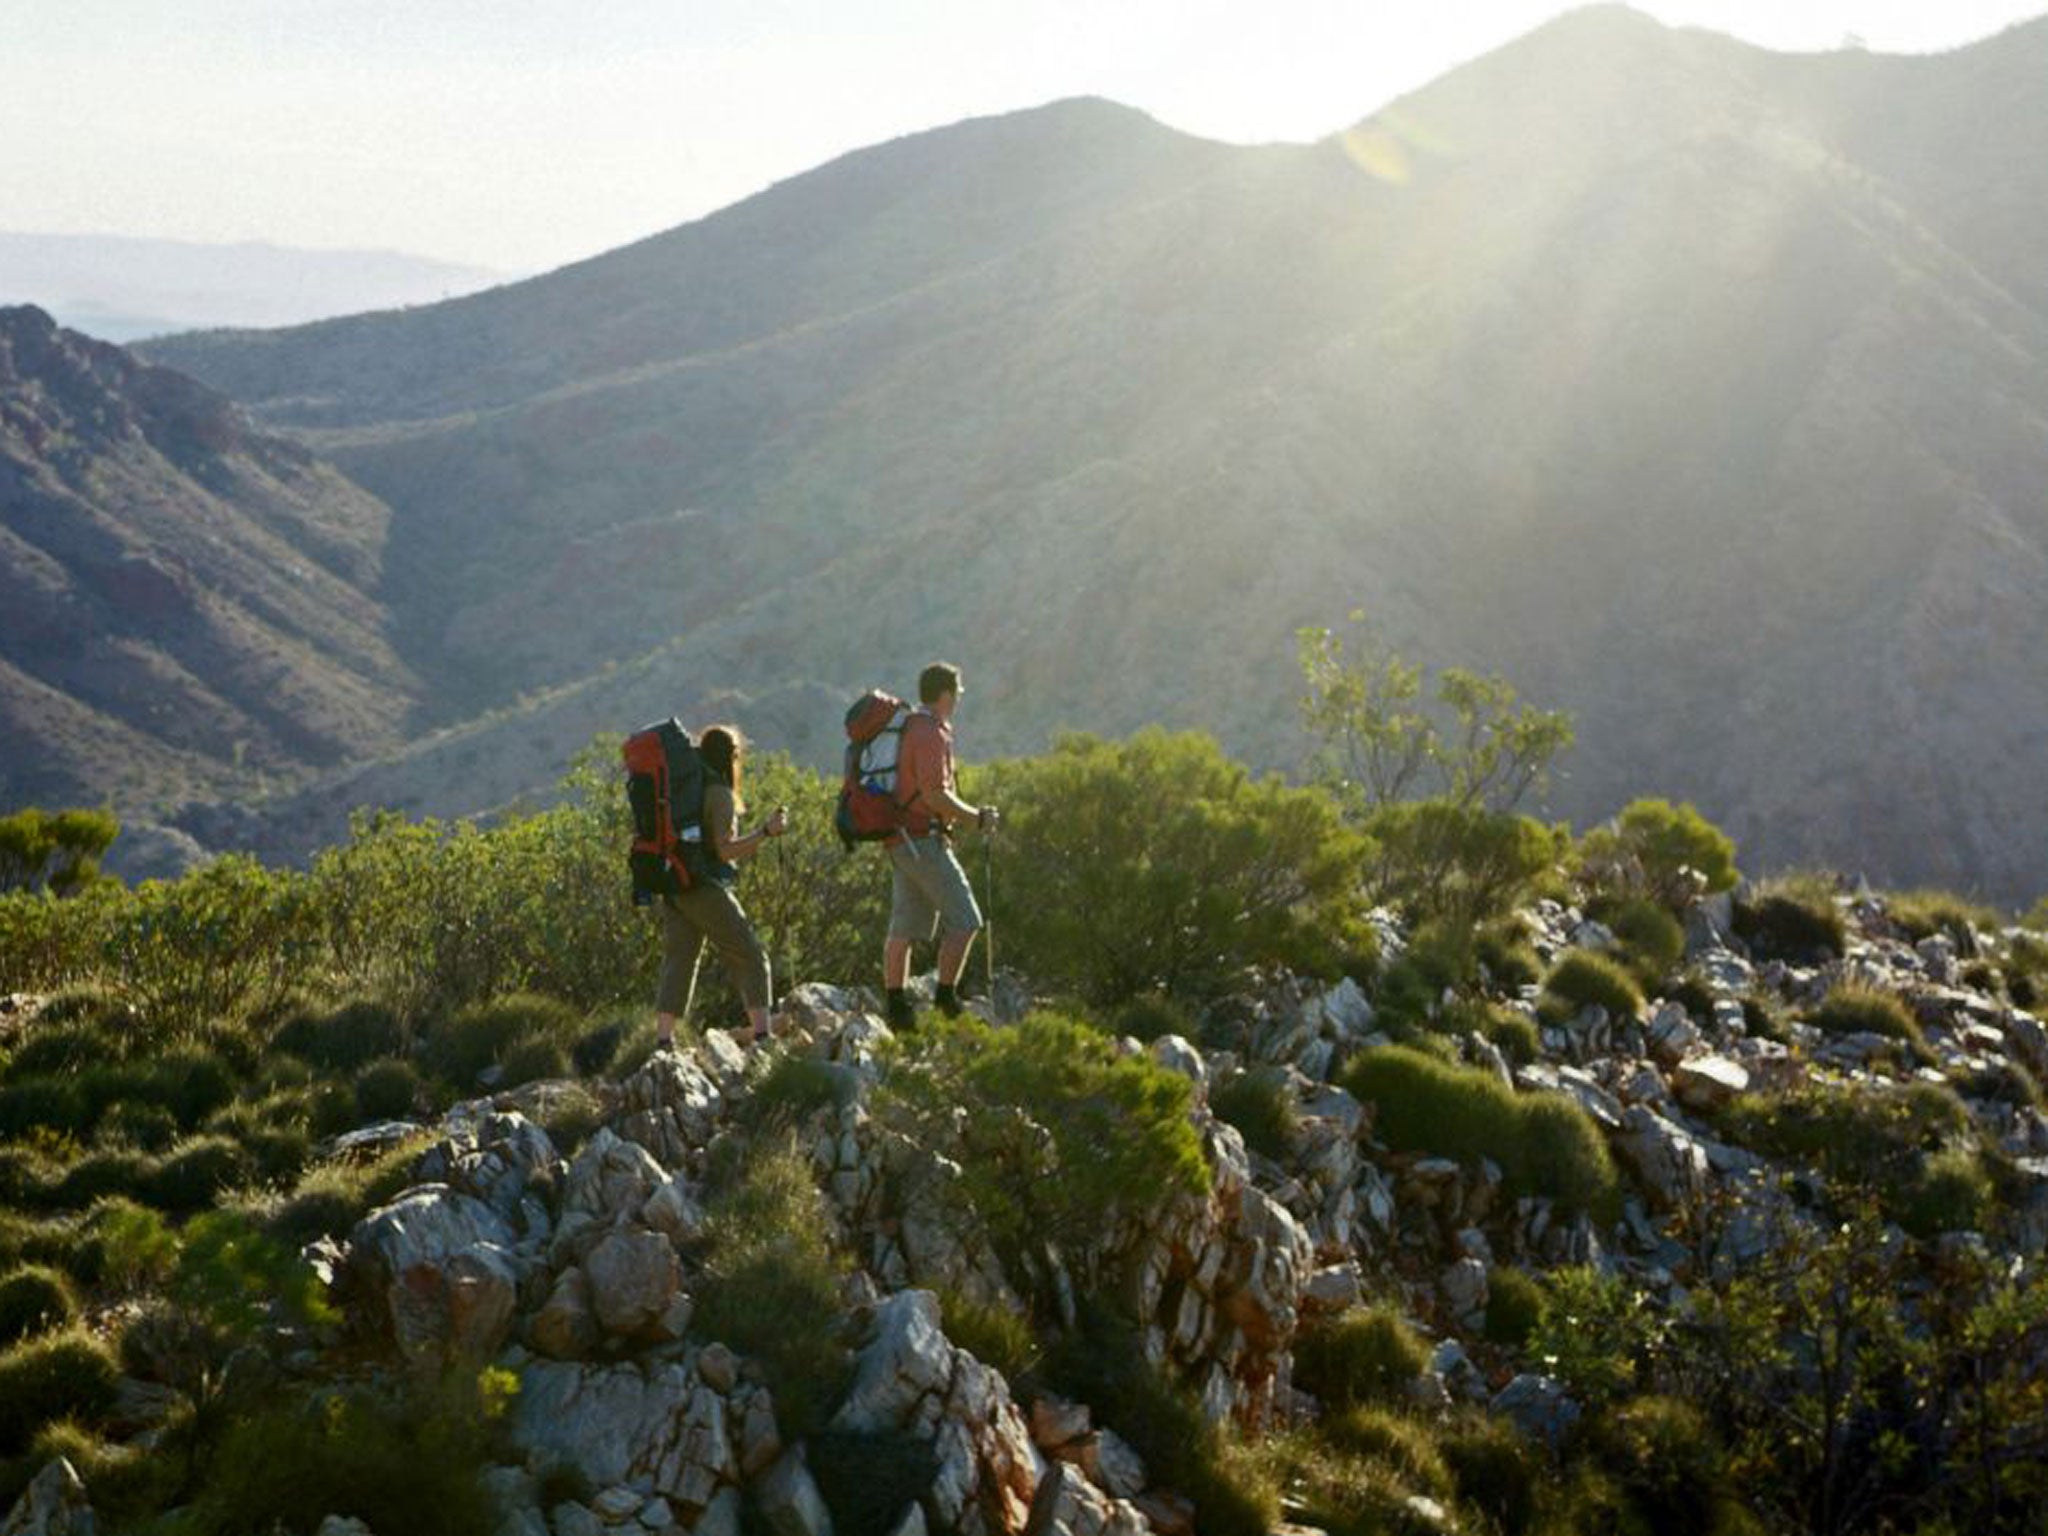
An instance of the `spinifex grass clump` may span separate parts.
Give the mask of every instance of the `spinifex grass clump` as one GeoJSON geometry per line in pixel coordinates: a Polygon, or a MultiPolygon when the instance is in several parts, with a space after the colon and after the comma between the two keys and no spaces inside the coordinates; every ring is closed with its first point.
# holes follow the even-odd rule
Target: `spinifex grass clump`
{"type": "Polygon", "coordinates": [[[1884,902],[1887,915],[1915,942],[1940,933],[1953,940],[1964,954],[1976,952],[1975,932],[1997,933],[2004,921],[1996,910],[1950,891],[1933,888],[1921,888],[1889,895],[1884,902]]]}
{"type": "Polygon", "coordinates": [[[1764,885],[1748,898],[1735,904],[1735,928],[1758,960],[1778,960],[1797,965],[1814,965],[1842,957],[1847,943],[1847,924],[1835,900],[1833,882],[1821,875],[1787,875],[1764,885]]]}
{"type": "Polygon", "coordinates": [[[1641,991],[1625,967],[1611,958],[1575,948],[1561,955],[1544,980],[1542,1006],[1545,1016],[1561,1023],[1589,1006],[1601,1006],[1611,1018],[1628,1019],[1640,1011],[1644,1003],[1641,991]]]}
{"type": "Polygon", "coordinates": [[[1429,1347],[1393,1306],[1376,1304],[1355,1307],[1337,1316],[1301,1329],[1295,1344],[1295,1378],[1298,1385],[1330,1409],[1345,1409],[1361,1404],[1393,1402],[1429,1364],[1429,1347]]]}
{"type": "Polygon", "coordinates": [[[1924,1041],[1919,1024],[1910,1009],[1895,995],[1876,988],[1851,984],[1839,986],[1832,990],[1820,1005],[1806,1015],[1806,1022],[1832,1034],[1870,1034],[1906,1043],[1924,1050],[1924,1041]]]}
{"type": "Polygon", "coordinates": [[[1238,1072],[1211,1090],[1210,1106],[1218,1118],[1238,1129],[1249,1149],[1275,1161],[1286,1156],[1300,1116],[1286,1071],[1272,1067],[1238,1072]]]}
{"type": "Polygon", "coordinates": [[[57,1269],[42,1265],[28,1265],[13,1270],[0,1278],[0,1345],[6,1345],[71,1324],[77,1316],[78,1303],[69,1279],[57,1269]]]}
{"type": "Polygon", "coordinates": [[[1618,1178],[1599,1131],[1576,1104],[1558,1095],[1520,1094],[1486,1071],[1451,1064],[1407,1047],[1388,1047],[1363,1053],[1347,1068],[1342,1083],[1355,1097],[1378,1106],[1375,1133],[1393,1150],[1434,1153],[1471,1164],[1490,1157],[1502,1168],[1510,1193],[1548,1196],[1570,1210],[1589,1211],[1604,1217],[1615,1211],[1619,1196],[1618,1178]]]}
{"type": "Polygon", "coordinates": [[[0,1456],[18,1455],[44,1425],[71,1417],[88,1424],[99,1422],[113,1406],[118,1371],[113,1358],[102,1344],[81,1331],[64,1331],[26,1340],[0,1353],[0,1456]]]}

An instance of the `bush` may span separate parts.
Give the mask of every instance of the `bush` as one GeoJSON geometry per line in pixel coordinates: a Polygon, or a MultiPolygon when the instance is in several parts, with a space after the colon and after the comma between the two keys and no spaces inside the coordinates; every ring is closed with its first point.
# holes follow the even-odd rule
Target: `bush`
{"type": "Polygon", "coordinates": [[[1179,1491],[1196,1503],[1201,1536],[1265,1536],[1280,1514],[1278,1488],[1204,1412],[1196,1395],[1146,1358],[1139,1338],[1128,1326],[1089,1308],[1075,1329],[1059,1341],[1046,1360],[1046,1377],[1056,1392],[1092,1407],[1095,1422],[1113,1429],[1136,1449],[1155,1484],[1179,1491]]]}
{"type": "Polygon", "coordinates": [[[1039,1361],[1042,1350],[1028,1322],[1011,1307],[1003,1304],[980,1302],[950,1288],[939,1291],[943,1331],[950,1340],[1015,1383],[1039,1361]]]}
{"type": "Polygon", "coordinates": [[[1406,1047],[1388,1047],[1362,1053],[1346,1068],[1342,1084],[1357,1098],[1377,1104],[1376,1135],[1393,1150],[1436,1153],[1471,1164],[1490,1156],[1502,1169],[1510,1193],[1549,1196],[1568,1209],[1605,1215],[1617,1208],[1619,1187],[1613,1165],[1598,1131],[1573,1102],[1556,1095],[1518,1094],[1487,1071],[1453,1065],[1406,1047]]]}
{"type": "Polygon", "coordinates": [[[309,1002],[287,1012],[270,1038],[270,1047],[331,1072],[353,1072],[378,1059],[401,1054],[406,1044],[406,1032],[397,1011],[385,1001],[358,996],[327,1009],[309,1002]]]}
{"type": "Polygon", "coordinates": [[[1688,802],[1675,806],[1662,799],[1638,799],[1623,809],[1614,822],[1588,833],[1577,851],[1581,879],[1595,890],[1619,896],[1647,898],[1672,911],[1680,910],[1698,890],[1710,893],[1730,889],[1737,881],[1734,843],[1688,802]]]}
{"type": "Polygon", "coordinates": [[[366,1121],[410,1119],[423,1096],[423,1085],[418,1073],[409,1062],[396,1058],[386,1058],[367,1065],[354,1079],[354,1096],[357,1113],[366,1121]]]}
{"type": "Polygon", "coordinates": [[[1539,1322],[1544,1301],[1541,1284],[1524,1270],[1511,1266],[1499,1266],[1490,1271],[1484,1333],[1489,1342],[1515,1347],[1524,1345],[1539,1322]]]}
{"type": "Polygon", "coordinates": [[[504,1412],[505,1389],[496,1383],[505,1373],[488,1371],[482,1379],[454,1378],[438,1387],[409,1386],[391,1394],[367,1388],[326,1389],[239,1418],[226,1432],[201,1491],[179,1527],[193,1536],[235,1536],[254,1531],[303,1528],[307,1509],[358,1518],[381,1536],[488,1536],[498,1523],[480,1478],[491,1460],[493,1430],[504,1412]]]}
{"type": "Polygon", "coordinates": [[[1728,1501],[1726,1460],[1710,1425],[1694,1405],[1669,1397],[1647,1396],[1631,1400],[1597,1419],[1586,1433],[1589,1448],[1616,1480],[1650,1530],[1675,1536],[1711,1536],[1722,1527],[1723,1507],[1728,1501]]]}
{"type": "Polygon", "coordinates": [[[1907,1043],[1918,1049],[1925,1049],[1922,1033],[1914,1015],[1897,996],[1875,988],[1845,983],[1832,989],[1822,1003],[1806,1015],[1806,1022],[1832,1034],[1870,1034],[1907,1043]]]}
{"type": "Polygon", "coordinates": [[[1437,1446],[1432,1429],[1406,1413],[1379,1407],[1357,1406],[1325,1419],[1322,1432],[1328,1443],[1339,1450],[1388,1467],[1398,1474],[1404,1487],[1442,1500],[1451,1494],[1451,1478],[1437,1446]]]}
{"type": "Polygon", "coordinates": [[[1283,1161],[1289,1154],[1292,1138],[1299,1124],[1299,1112],[1286,1070],[1278,1068],[1262,1068],[1237,1072],[1210,1090],[1209,1104],[1216,1117],[1240,1131],[1249,1150],[1276,1161],[1283,1161]]]}
{"type": "Polygon", "coordinates": [[[890,1536],[906,1509],[929,1494],[940,1468],[933,1443],[913,1433],[858,1434],[830,1430],[813,1436],[806,1443],[806,1463],[831,1513],[834,1536],[890,1536]]]}
{"type": "Polygon", "coordinates": [[[1885,902],[1886,913],[1914,942],[1939,934],[1948,936],[1964,956],[1977,953],[1976,932],[1997,933],[2004,925],[2004,920],[1996,910],[1946,890],[1923,888],[1888,895],[1885,902]]]}
{"type": "Polygon", "coordinates": [[[461,1092],[472,1091],[486,1068],[505,1062],[512,1048],[531,1040],[571,1043],[579,1032],[580,1020],[574,1009],[556,999],[530,994],[517,994],[469,1006],[428,1031],[419,1054],[423,1067],[461,1092]]]}
{"type": "Polygon", "coordinates": [[[1527,816],[1439,799],[1391,803],[1376,810],[1362,824],[1369,843],[1365,890],[1372,903],[1398,906],[1418,922],[1438,922],[1467,931],[1514,908],[1560,861],[1569,846],[1569,833],[1561,826],[1547,826],[1527,816]]]}
{"type": "Polygon", "coordinates": [[[572,1067],[569,1051],[559,1039],[539,1037],[521,1040],[507,1050],[503,1059],[503,1074],[498,1087],[508,1088],[534,1082],[561,1080],[571,1075],[572,1067]]]}
{"type": "Polygon", "coordinates": [[[1833,881],[1819,875],[1787,876],[1762,888],[1748,899],[1736,903],[1734,913],[1735,928],[1757,958],[1797,965],[1817,965],[1844,955],[1848,928],[1834,897],[1833,881]]]}
{"type": "Polygon", "coordinates": [[[98,1423],[113,1405],[118,1374],[115,1362],[105,1347],[80,1331],[45,1335],[17,1344],[0,1354],[0,1456],[13,1456],[26,1449],[39,1429],[59,1419],[72,1418],[88,1424],[98,1423]]]}
{"type": "Polygon", "coordinates": [[[314,939],[309,887],[303,876],[267,868],[244,855],[225,855],[174,881],[145,881],[118,910],[106,939],[104,962],[122,981],[147,1016],[173,1033],[192,1031],[279,998],[312,956],[314,939]]]}
{"type": "Polygon", "coordinates": [[[1680,964],[1685,952],[1685,930],[1665,907],[1643,898],[1627,898],[1616,901],[1595,903],[1588,913],[1612,930],[1621,948],[1621,957],[1633,975],[1645,988],[1656,987],[1680,964]]]}
{"type": "MultiPolygon", "coordinates": [[[[1328,1439],[1295,1432],[1267,1436],[1250,1453],[1267,1479],[1286,1489],[1290,1519],[1290,1527],[1303,1526],[1337,1536],[1430,1536],[1451,1528],[1446,1519],[1427,1516],[1408,1502],[1419,1495],[1449,1499],[1449,1479],[1431,1445],[1427,1448],[1443,1481],[1440,1487],[1424,1487],[1410,1471],[1396,1462],[1339,1448],[1328,1439]]],[[[1427,1437],[1418,1429],[1414,1433],[1427,1445],[1427,1437]]]]}
{"type": "Polygon", "coordinates": [[[1568,1018],[1593,1005],[1603,1008],[1612,1019],[1623,1020],[1636,1016],[1643,1008],[1643,997],[1634,980],[1620,964],[1604,956],[1572,948],[1559,957],[1544,980],[1544,995],[1568,1018]]]}
{"type": "Polygon", "coordinates": [[[185,1213],[199,1211],[215,1203],[222,1191],[248,1180],[253,1173],[252,1160],[244,1148],[227,1137],[201,1135],[179,1144],[151,1171],[145,1182],[147,1202],[166,1212],[185,1213]]]}
{"type": "Polygon", "coordinates": [[[838,1337],[840,1263],[828,1244],[820,1199],[805,1159],[792,1143],[753,1151],[735,1184],[717,1194],[706,1217],[707,1250],[698,1279],[692,1330],[707,1339],[721,1341],[764,1365],[785,1432],[801,1436],[822,1428],[846,1383],[850,1357],[838,1337]]]}
{"type": "Polygon", "coordinates": [[[1393,1308],[1383,1304],[1354,1307],[1339,1316],[1304,1327],[1297,1336],[1295,1347],[1295,1383],[1334,1410],[1397,1400],[1429,1365],[1430,1353],[1426,1343],[1393,1308]]]}
{"type": "Polygon", "coordinates": [[[412,1180],[412,1168],[432,1137],[422,1132],[366,1162],[326,1162],[303,1173],[293,1191],[270,1211],[264,1225],[278,1239],[301,1245],[321,1236],[340,1236],[371,1211],[395,1198],[412,1180]]]}
{"type": "Polygon", "coordinates": [[[1528,1531],[1536,1518],[1545,1470],[1540,1451],[1505,1420],[1473,1410],[1457,1417],[1438,1438],[1439,1453],[1449,1470],[1460,1500],[1482,1514],[1492,1527],[1508,1536],[1528,1531]]]}
{"type": "Polygon", "coordinates": [[[1156,988],[1186,996],[1221,987],[1246,965],[1270,963],[1333,977],[1365,927],[1354,880],[1363,845],[1341,825],[1334,802],[1322,791],[1287,787],[1276,778],[1255,779],[1207,737],[1148,729],[1121,743],[1066,735],[1049,755],[994,764],[973,778],[972,792],[1002,805],[1012,833],[993,847],[997,884],[1004,893],[1005,943],[1012,961],[1035,978],[1098,1004],[1112,1004],[1156,988]]]}
{"type": "Polygon", "coordinates": [[[858,1091],[858,1080],[848,1068],[819,1058],[791,1053],[780,1054],[741,1105],[739,1116],[744,1127],[753,1132],[772,1126],[800,1126],[822,1109],[840,1107],[852,1101],[858,1091]]]}
{"type": "Polygon", "coordinates": [[[63,1274],[46,1266],[34,1265],[16,1269],[0,1278],[0,1346],[10,1345],[26,1337],[69,1326],[77,1318],[77,1303],[70,1284],[63,1274]]]}
{"type": "Polygon", "coordinates": [[[1501,992],[1518,992],[1524,987],[1536,985],[1542,976],[1541,962],[1529,942],[1520,922],[1491,923],[1480,929],[1474,939],[1475,956],[1493,987],[1501,992]]]}
{"type": "Polygon", "coordinates": [[[61,1419],[45,1425],[34,1437],[28,1453],[0,1472],[0,1502],[11,1507],[42,1468],[59,1456],[70,1462],[84,1485],[86,1496],[101,1527],[121,1531],[136,1529],[174,1499],[184,1474],[180,1458],[145,1444],[113,1445],[71,1419],[61,1419]]]}
{"type": "Polygon", "coordinates": [[[1187,1008],[1163,992],[1155,990],[1138,994],[1127,1001],[1113,1013],[1109,1026],[1110,1032],[1119,1038],[1130,1037],[1148,1045],[1164,1036],[1176,1035],[1189,1040],[1197,1039],[1199,1032],[1187,1008]]]}
{"type": "Polygon", "coordinates": [[[115,1104],[102,1116],[95,1132],[96,1143],[110,1149],[131,1149],[148,1153],[162,1152],[176,1140],[180,1128],[177,1117],[160,1105],[125,1101],[115,1104]]]}
{"type": "Polygon", "coordinates": [[[948,1158],[961,1170],[951,1189],[988,1233],[1009,1272],[1041,1301],[1051,1300],[1046,1244],[1057,1246],[1076,1273],[1086,1275],[1118,1213],[1144,1210],[1178,1194],[1207,1192],[1210,1174],[1189,1116],[1193,1089],[1187,1079],[1142,1057],[1120,1058],[1108,1037],[1071,1020],[1041,1011],[1008,1028],[994,1029],[971,1018],[931,1021],[894,1047],[874,1108],[882,1119],[928,1151],[948,1158]]]}
{"type": "Polygon", "coordinates": [[[1440,1024],[1444,1032],[1453,1035],[1476,1033],[1496,1047],[1511,1064],[1524,1065],[1537,1059],[1541,1051],[1540,1031],[1534,1020],[1514,1006],[1480,1000],[1462,1000],[1446,1007],[1440,1024]]]}

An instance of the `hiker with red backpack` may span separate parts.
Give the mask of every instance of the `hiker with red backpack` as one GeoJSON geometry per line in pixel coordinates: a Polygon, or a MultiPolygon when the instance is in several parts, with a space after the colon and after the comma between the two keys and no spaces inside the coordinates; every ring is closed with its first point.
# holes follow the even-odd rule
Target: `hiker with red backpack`
{"type": "Polygon", "coordinates": [[[953,827],[971,822],[986,834],[995,832],[1001,815],[994,805],[973,806],[958,796],[954,773],[952,721],[961,693],[960,671],[949,663],[937,662],[925,667],[919,678],[919,708],[904,711],[891,727],[899,733],[894,757],[893,792],[895,826],[885,840],[892,866],[891,916],[883,955],[887,1021],[894,1029],[910,1026],[915,1020],[906,989],[913,944],[939,934],[935,1007],[950,1018],[961,1012],[957,986],[983,918],[963,868],[949,843],[953,827]]]}
{"type": "Polygon", "coordinates": [[[743,737],[735,726],[708,727],[694,744],[676,721],[670,719],[628,737],[624,751],[636,835],[631,860],[636,904],[658,904],[662,921],[663,963],[656,995],[658,1049],[672,1049],[676,1015],[687,1014],[699,958],[707,942],[716,952],[745,1008],[751,1040],[761,1042],[770,1032],[771,973],[767,954],[734,892],[739,866],[787,829],[787,808],[778,806],[755,832],[740,834],[743,737]]]}

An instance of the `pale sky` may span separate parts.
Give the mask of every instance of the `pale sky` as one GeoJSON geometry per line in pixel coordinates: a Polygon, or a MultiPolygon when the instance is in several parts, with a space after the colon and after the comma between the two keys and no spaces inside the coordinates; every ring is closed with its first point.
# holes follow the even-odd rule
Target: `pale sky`
{"type": "MultiPolygon", "coordinates": [[[[1083,94],[1108,96],[1191,133],[1238,142],[1313,139],[1347,126],[1452,67],[1534,28],[1564,7],[1551,0],[275,0],[0,0],[0,230],[393,249],[512,271],[539,271],[695,218],[852,148],[941,124],[1083,94]]],[[[1672,24],[1704,26],[1780,50],[1830,50],[1852,33],[1875,51],[1918,52],[1958,47],[2041,13],[2045,0],[1647,0],[1638,7],[1672,24]]]]}

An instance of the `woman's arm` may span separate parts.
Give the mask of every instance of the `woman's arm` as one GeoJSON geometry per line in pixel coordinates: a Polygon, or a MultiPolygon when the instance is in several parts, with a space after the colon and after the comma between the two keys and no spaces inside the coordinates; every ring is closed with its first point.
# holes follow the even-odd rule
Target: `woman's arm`
{"type": "Polygon", "coordinates": [[[723,814],[713,814],[706,829],[715,856],[720,862],[737,865],[752,857],[768,838],[781,835],[787,828],[787,808],[778,806],[763,825],[754,832],[742,835],[737,833],[738,808],[733,796],[723,795],[716,797],[723,814]]]}

